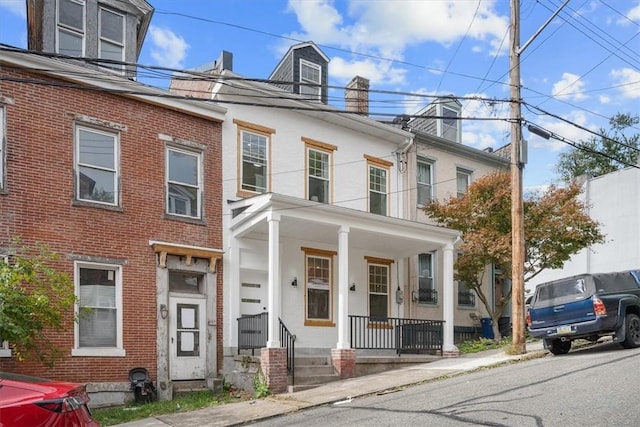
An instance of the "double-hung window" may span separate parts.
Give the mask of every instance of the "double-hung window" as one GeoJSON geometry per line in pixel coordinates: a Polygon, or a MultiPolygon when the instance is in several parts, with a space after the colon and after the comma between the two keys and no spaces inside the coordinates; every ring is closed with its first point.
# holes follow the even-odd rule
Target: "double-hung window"
{"type": "Polygon", "coordinates": [[[300,84],[300,95],[301,95],[310,100],[319,101],[321,97],[321,67],[317,64],[301,59],[300,62],[300,82],[304,84],[300,84]]]}
{"type": "Polygon", "coordinates": [[[335,252],[330,251],[318,250],[310,248],[303,248],[305,255],[306,279],[305,283],[306,301],[306,320],[305,324],[313,326],[328,326],[332,325],[332,309],[333,293],[332,278],[333,274],[332,269],[332,262],[335,252]]]}
{"type": "Polygon", "coordinates": [[[202,157],[202,153],[190,151],[168,146],[166,150],[167,164],[167,213],[169,214],[193,218],[201,218],[202,191],[202,173],[201,169],[202,157]]]}
{"type": "Polygon", "coordinates": [[[307,161],[307,199],[323,203],[331,203],[331,185],[332,163],[332,154],[337,148],[335,146],[306,138],[302,138],[306,145],[307,161]]]}
{"type": "Polygon", "coordinates": [[[75,133],[76,189],[76,200],[85,201],[115,206],[119,205],[119,137],[118,133],[113,133],[82,126],[76,126],[75,133]]]}
{"type": "Polygon", "coordinates": [[[390,266],[393,261],[388,260],[364,257],[367,259],[368,277],[368,282],[369,316],[372,321],[387,321],[388,317],[390,302],[389,296],[390,284],[390,266]]]}
{"type": "Polygon", "coordinates": [[[424,206],[430,203],[433,198],[433,163],[424,159],[418,158],[417,165],[417,204],[420,206],[424,206]]]}
{"type": "Polygon", "coordinates": [[[84,0],[58,0],[57,17],[57,28],[56,51],[61,54],[70,56],[79,57],[84,56],[85,48],[85,27],[86,17],[85,4],[84,0]]]}
{"type": "Polygon", "coordinates": [[[465,307],[475,307],[476,303],[475,302],[475,294],[473,290],[463,281],[458,281],[458,306],[465,307]]]}
{"type": "Polygon", "coordinates": [[[437,292],[434,285],[433,268],[433,253],[423,253],[418,256],[418,303],[423,304],[434,304],[438,303],[437,292]]]}
{"type": "Polygon", "coordinates": [[[464,196],[468,192],[468,188],[470,184],[471,180],[471,171],[459,168],[458,167],[456,171],[457,193],[457,197],[460,198],[464,196]]]}
{"type": "Polygon", "coordinates": [[[124,350],[122,344],[122,274],[120,266],[104,264],[77,262],[75,266],[75,279],[76,295],[79,300],[75,347],[71,354],[78,356],[86,355],[99,356],[124,356],[124,350]]]}
{"type": "Polygon", "coordinates": [[[234,118],[233,123],[237,125],[238,145],[238,166],[237,196],[242,197],[249,197],[253,196],[257,193],[265,193],[270,191],[270,177],[271,169],[270,164],[272,135],[276,133],[275,129],[270,128],[257,124],[244,121],[234,118]]]}
{"type": "MultiPolygon", "coordinates": [[[[124,31],[124,27],[125,17],[121,14],[115,12],[101,7],[99,10],[99,57],[102,59],[118,61],[119,62],[124,61],[124,42],[125,38],[124,31]]],[[[107,68],[122,71],[124,66],[118,64],[103,64],[107,68]]]]}
{"type": "Polygon", "coordinates": [[[389,169],[393,163],[381,159],[375,158],[365,155],[367,159],[368,179],[368,190],[369,212],[387,216],[388,208],[389,169]]]}

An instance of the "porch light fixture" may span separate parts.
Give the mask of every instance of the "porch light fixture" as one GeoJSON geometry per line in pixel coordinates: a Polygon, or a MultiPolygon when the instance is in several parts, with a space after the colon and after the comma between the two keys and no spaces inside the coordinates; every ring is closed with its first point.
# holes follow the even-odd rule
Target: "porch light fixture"
{"type": "Polygon", "coordinates": [[[168,308],[166,304],[161,304],[160,307],[160,314],[162,319],[166,319],[168,315],[168,308]]]}
{"type": "Polygon", "coordinates": [[[297,277],[293,277],[293,279],[291,283],[292,288],[293,287],[297,287],[298,283],[297,281],[297,277]]]}
{"type": "Polygon", "coordinates": [[[356,285],[354,281],[353,284],[352,282],[349,288],[350,291],[355,292],[356,290],[356,285]]]}

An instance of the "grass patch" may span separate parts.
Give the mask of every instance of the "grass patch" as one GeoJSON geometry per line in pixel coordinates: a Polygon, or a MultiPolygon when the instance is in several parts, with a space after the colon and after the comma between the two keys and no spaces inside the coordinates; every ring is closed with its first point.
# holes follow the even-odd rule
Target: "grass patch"
{"type": "Polygon", "coordinates": [[[481,338],[474,340],[464,342],[457,345],[458,348],[461,354],[468,354],[475,353],[487,350],[496,349],[500,349],[511,345],[512,340],[511,337],[505,337],[497,343],[494,339],[481,338]]]}
{"type": "Polygon", "coordinates": [[[145,418],[184,411],[189,411],[223,404],[252,399],[251,395],[234,389],[230,389],[218,393],[214,393],[210,390],[204,390],[179,394],[171,401],[158,401],[145,404],[138,404],[132,403],[125,406],[97,409],[92,410],[93,417],[100,422],[101,426],[109,426],[145,418]]]}

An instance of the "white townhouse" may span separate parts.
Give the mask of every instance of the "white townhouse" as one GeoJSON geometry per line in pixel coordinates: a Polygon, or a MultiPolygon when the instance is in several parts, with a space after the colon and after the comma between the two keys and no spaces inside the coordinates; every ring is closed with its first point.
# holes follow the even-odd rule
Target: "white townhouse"
{"type": "Polygon", "coordinates": [[[286,357],[290,366],[290,342],[295,335],[295,354],[326,354],[340,378],[356,375],[356,350],[427,350],[446,355],[457,355],[454,339],[454,296],[453,265],[458,231],[408,219],[405,199],[410,182],[402,177],[408,170],[398,161],[413,142],[413,133],[326,105],[326,78],[328,59],[312,42],[292,46],[269,79],[280,85],[242,78],[232,72],[231,55],[225,51],[212,66],[200,69],[212,73],[202,80],[173,78],[171,91],[201,96],[203,90],[211,94],[211,99],[228,109],[222,128],[223,151],[224,313],[224,371],[231,372],[238,350],[261,349],[262,367],[273,390],[279,390],[273,361],[286,357]],[[441,264],[443,317],[434,321],[403,318],[409,298],[404,294],[409,276],[407,258],[422,253],[438,254],[441,264]]]}

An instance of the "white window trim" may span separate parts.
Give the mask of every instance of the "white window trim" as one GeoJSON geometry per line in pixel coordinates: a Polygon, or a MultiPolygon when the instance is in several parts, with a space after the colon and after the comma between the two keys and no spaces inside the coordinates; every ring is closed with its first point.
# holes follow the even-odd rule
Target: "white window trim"
{"type": "MultiPolygon", "coordinates": [[[[103,41],[117,45],[122,48],[122,52],[121,56],[120,61],[124,61],[126,50],[126,16],[114,10],[100,6],[98,14],[99,19],[98,38],[99,42],[98,51],[98,56],[102,59],[102,45],[103,41]],[[101,25],[102,27],[102,12],[104,11],[117,15],[122,18],[122,42],[110,39],[102,36],[101,25]]],[[[112,67],[108,66],[102,67],[108,70],[120,73],[125,73],[124,65],[113,65],[112,67]],[[118,69],[114,69],[114,67],[118,67],[118,69]]]]}
{"type": "Polygon", "coordinates": [[[322,201],[322,203],[331,204],[331,196],[332,186],[331,182],[332,160],[332,152],[324,150],[311,146],[307,146],[307,199],[310,199],[310,186],[309,184],[312,179],[315,179],[323,181],[327,183],[327,189],[326,200],[322,201]],[[327,156],[327,178],[320,177],[311,175],[310,166],[309,164],[310,154],[313,151],[327,156]]]}
{"type": "MultiPolygon", "coordinates": [[[[0,358],[3,358],[12,357],[12,351],[9,345],[8,341],[4,341],[0,342],[0,358]]],[[[7,263],[9,259],[8,255],[0,255],[0,261],[7,263]]],[[[2,126],[2,123],[0,119],[0,126],[2,126]]],[[[0,106],[0,111],[2,111],[2,109],[0,106]]],[[[2,135],[0,132],[0,136],[2,135]]]]}
{"type": "Polygon", "coordinates": [[[367,308],[368,314],[370,318],[372,317],[371,310],[371,295],[385,295],[387,300],[386,313],[386,318],[390,317],[391,291],[391,265],[384,263],[372,262],[370,260],[367,264],[367,308]],[[371,275],[370,267],[384,267],[387,271],[387,284],[386,282],[387,291],[386,293],[378,292],[372,292],[371,289],[370,275],[371,275]]]}
{"type": "Polygon", "coordinates": [[[457,122],[456,125],[456,131],[455,142],[461,142],[460,110],[455,108],[450,107],[439,104],[438,107],[439,109],[438,114],[441,118],[437,122],[437,135],[444,138],[445,137],[444,118],[444,109],[455,113],[457,122]]]}
{"type": "Polygon", "coordinates": [[[389,205],[390,201],[389,192],[390,176],[389,169],[370,162],[367,168],[368,194],[368,212],[382,215],[389,216],[389,205]],[[371,168],[378,169],[385,172],[385,192],[376,191],[371,188],[372,183],[371,180],[371,168]],[[371,212],[371,194],[373,193],[380,194],[385,196],[385,213],[371,212]]]}
{"type": "Polygon", "coordinates": [[[183,218],[202,219],[202,207],[204,191],[203,186],[203,157],[202,152],[182,148],[172,145],[166,145],[165,152],[166,163],[165,167],[166,171],[165,178],[166,206],[165,210],[166,214],[183,218]],[[193,185],[175,181],[176,182],[170,181],[169,174],[169,151],[173,151],[182,153],[196,157],[197,161],[197,216],[180,214],[169,211],[170,202],[169,195],[169,184],[172,183],[193,188],[193,185]]]}
{"type": "Polygon", "coordinates": [[[428,159],[422,157],[418,157],[417,162],[418,165],[421,164],[429,165],[430,169],[430,179],[431,183],[429,184],[421,183],[418,179],[417,169],[416,174],[417,194],[416,199],[418,207],[424,207],[424,203],[420,203],[419,196],[419,191],[418,187],[421,185],[429,185],[430,189],[430,199],[432,202],[435,198],[434,184],[435,180],[435,162],[428,159]]]}
{"type": "MultiPolygon", "coordinates": [[[[110,206],[120,206],[121,193],[120,190],[120,137],[119,133],[109,132],[86,126],[76,124],[74,132],[74,148],[75,183],[76,185],[74,199],[81,202],[110,206]],[[114,142],[114,202],[110,203],[97,200],[87,199],[81,198],[80,191],[80,166],[85,166],[80,163],[80,131],[82,130],[112,137],[114,142]]],[[[94,165],[90,165],[93,169],[108,170],[105,168],[97,167],[94,165]]]]}
{"type": "Polygon", "coordinates": [[[61,52],[60,51],[60,39],[59,34],[61,30],[80,36],[82,39],[82,49],[81,56],[84,57],[86,50],[86,6],[86,2],[83,0],[67,0],[77,4],[82,5],[83,9],[83,18],[82,16],[83,27],[82,32],[78,32],[77,29],[72,28],[60,23],[59,20],[60,3],[59,0],[56,3],[56,29],[55,48],[57,53],[61,52]]]}
{"type": "MultiPolygon", "coordinates": [[[[90,356],[113,357],[122,357],[126,356],[126,352],[123,346],[123,326],[122,267],[119,265],[87,262],[74,262],[74,275],[75,295],[79,297],[80,291],[79,275],[80,268],[93,268],[111,270],[115,271],[116,289],[115,299],[117,312],[116,317],[116,347],[95,347],[87,348],[79,346],[79,323],[75,321],[74,330],[74,347],[71,351],[71,356],[90,356]]],[[[80,305],[76,305],[76,318],[79,314],[80,305]]]]}
{"type": "Polygon", "coordinates": [[[240,135],[240,147],[239,158],[240,162],[239,169],[239,192],[247,192],[257,194],[262,194],[270,191],[270,156],[271,135],[255,131],[249,129],[241,128],[239,133],[240,135]],[[252,190],[243,188],[245,184],[244,179],[244,164],[245,160],[244,155],[244,140],[243,135],[247,133],[265,138],[265,175],[264,179],[265,179],[264,191],[252,190]]]}
{"type": "Polygon", "coordinates": [[[456,195],[460,197],[460,194],[466,194],[467,191],[468,193],[468,189],[471,184],[471,180],[473,172],[473,171],[467,168],[461,167],[456,167],[456,195]],[[465,192],[464,193],[460,193],[458,185],[458,174],[465,174],[467,177],[467,188],[465,192]]]}
{"type": "MultiPolygon", "coordinates": [[[[301,58],[299,63],[300,71],[300,76],[299,80],[301,84],[312,84],[317,86],[305,86],[310,89],[315,89],[317,92],[316,96],[318,101],[321,101],[322,91],[321,85],[322,81],[322,67],[319,65],[301,58]],[[302,70],[303,66],[313,68],[318,70],[318,81],[312,81],[308,79],[303,79],[302,70]]],[[[300,89],[299,95],[303,96],[304,95],[300,89]]]]}

